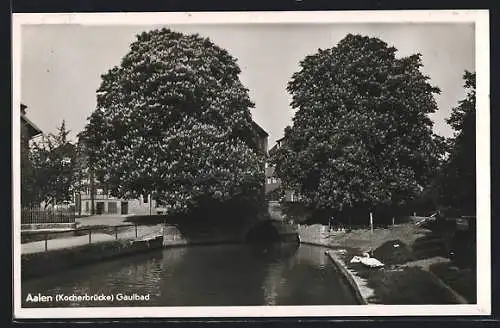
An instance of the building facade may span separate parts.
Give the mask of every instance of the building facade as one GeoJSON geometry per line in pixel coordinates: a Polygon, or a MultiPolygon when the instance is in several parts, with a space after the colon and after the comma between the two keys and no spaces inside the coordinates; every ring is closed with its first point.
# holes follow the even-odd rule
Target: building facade
{"type": "MultiPolygon", "coordinates": [[[[257,132],[258,138],[257,142],[256,142],[259,153],[260,151],[267,159],[268,153],[268,133],[254,121],[252,121],[252,125],[255,131],[257,132]]],[[[265,198],[266,192],[266,180],[265,182],[264,180],[263,185],[261,192],[261,196],[262,202],[265,198]]],[[[267,168],[267,161],[264,161],[261,168],[264,173],[267,168]]]]}
{"type": "MultiPolygon", "coordinates": [[[[297,202],[301,200],[300,195],[296,192],[292,190],[280,190],[281,186],[281,182],[275,173],[275,166],[271,165],[270,163],[266,163],[266,185],[265,183],[266,194],[270,200],[282,201],[289,202],[297,202]]],[[[280,139],[276,140],[276,144],[269,150],[269,157],[273,156],[286,142],[285,136],[280,139]]]]}
{"type": "Polygon", "coordinates": [[[252,121],[252,126],[256,132],[258,136],[258,139],[256,143],[259,151],[267,155],[268,151],[268,133],[254,121],[252,121]]]}
{"type": "Polygon", "coordinates": [[[38,136],[42,136],[42,132],[31,120],[30,121],[26,115],[26,110],[27,106],[23,104],[20,105],[21,121],[21,139],[22,147],[27,148],[25,149],[29,148],[29,141],[38,136]]]}
{"type": "Polygon", "coordinates": [[[30,141],[37,137],[42,135],[42,131],[30,120],[26,117],[26,110],[27,106],[21,103],[20,108],[20,165],[21,177],[20,181],[21,187],[21,205],[24,207],[35,205],[36,193],[33,183],[34,178],[33,173],[33,166],[29,156],[30,150],[30,141]]]}
{"type": "Polygon", "coordinates": [[[101,190],[97,190],[94,196],[91,196],[90,192],[80,192],[77,196],[77,212],[81,215],[158,215],[166,214],[166,209],[150,196],[137,198],[138,199],[122,199],[111,196],[105,193],[101,190]],[[94,213],[92,213],[92,201],[94,204],[94,213]]]}

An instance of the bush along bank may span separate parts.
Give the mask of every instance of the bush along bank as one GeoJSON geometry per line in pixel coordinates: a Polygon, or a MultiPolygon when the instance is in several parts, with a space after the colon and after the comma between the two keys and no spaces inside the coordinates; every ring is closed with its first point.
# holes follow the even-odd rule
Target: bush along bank
{"type": "Polygon", "coordinates": [[[84,245],[68,248],[59,249],[43,252],[24,254],[21,255],[21,274],[22,278],[28,278],[41,276],[74,268],[83,265],[98,262],[102,260],[133,254],[154,249],[162,248],[163,240],[163,236],[158,236],[149,239],[135,240],[118,240],[93,244],[84,245]]]}

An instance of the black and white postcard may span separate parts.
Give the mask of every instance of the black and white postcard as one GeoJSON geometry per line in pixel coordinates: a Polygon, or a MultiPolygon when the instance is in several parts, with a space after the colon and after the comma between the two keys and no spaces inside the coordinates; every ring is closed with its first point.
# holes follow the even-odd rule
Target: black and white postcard
{"type": "Polygon", "coordinates": [[[488,10],[452,11],[258,12],[13,14],[13,188],[14,318],[253,317],[468,315],[491,314],[490,201],[489,36],[488,10]]]}

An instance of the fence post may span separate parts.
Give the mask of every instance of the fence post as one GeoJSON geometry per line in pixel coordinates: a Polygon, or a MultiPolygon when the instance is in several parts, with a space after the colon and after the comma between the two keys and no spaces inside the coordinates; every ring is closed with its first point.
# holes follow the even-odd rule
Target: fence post
{"type": "Polygon", "coordinates": [[[138,236],[138,230],[137,223],[134,223],[135,231],[135,238],[139,237],[138,236]]]}
{"type": "Polygon", "coordinates": [[[91,244],[91,239],[92,229],[90,228],[88,229],[89,235],[89,244],[91,244]]]}
{"type": "Polygon", "coordinates": [[[118,237],[118,226],[116,226],[114,227],[115,231],[115,238],[117,241],[118,237]]]}
{"type": "Polygon", "coordinates": [[[373,255],[373,242],[374,236],[373,238],[374,232],[373,215],[371,211],[370,214],[370,226],[371,230],[370,241],[370,251],[372,257],[373,255]]]}
{"type": "Polygon", "coordinates": [[[48,251],[48,234],[45,234],[45,251],[48,251]]]}

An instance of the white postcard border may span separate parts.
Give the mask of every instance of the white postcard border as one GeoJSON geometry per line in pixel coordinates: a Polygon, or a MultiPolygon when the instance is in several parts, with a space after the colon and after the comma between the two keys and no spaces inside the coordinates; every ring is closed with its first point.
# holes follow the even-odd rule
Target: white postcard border
{"type": "Polygon", "coordinates": [[[430,316],[453,315],[487,315],[491,313],[490,190],[490,164],[489,45],[489,12],[485,10],[458,10],[454,11],[442,10],[416,10],[414,11],[355,11],[333,12],[239,12],[133,13],[93,13],[13,14],[12,20],[13,96],[12,121],[13,159],[13,291],[14,317],[18,319],[27,318],[83,318],[182,317],[278,317],[341,316],[430,316]],[[475,23],[476,30],[477,118],[476,134],[477,138],[477,236],[477,273],[478,304],[469,305],[369,305],[347,306],[259,306],[237,307],[156,307],[54,308],[21,308],[20,239],[20,133],[19,108],[21,101],[20,83],[21,69],[21,29],[23,25],[48,24],[117,25],[196,24],[258,24],[271,23],[275,24],[292,23],[316,24],[327,23],[436,23],[441,22],[464,23],[475,23]]]}

